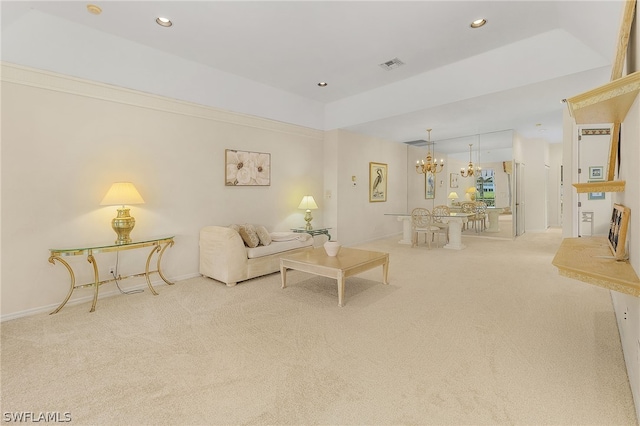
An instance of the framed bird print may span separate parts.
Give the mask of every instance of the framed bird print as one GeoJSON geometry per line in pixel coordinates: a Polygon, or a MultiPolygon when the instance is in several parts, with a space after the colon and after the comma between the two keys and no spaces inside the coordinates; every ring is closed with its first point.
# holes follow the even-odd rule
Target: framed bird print
{"type": "Polygon", "coordinates": [[[425,199],[434,199],[435,197],[436,184],[435,179],[435,174],[429,171],[425,173],[425,199]]]}
{"type": "Polygon", "coordinates": [[[387,164],[382,163],[370,162],[369,165],[369,202],[387,202],[387,164]]]}

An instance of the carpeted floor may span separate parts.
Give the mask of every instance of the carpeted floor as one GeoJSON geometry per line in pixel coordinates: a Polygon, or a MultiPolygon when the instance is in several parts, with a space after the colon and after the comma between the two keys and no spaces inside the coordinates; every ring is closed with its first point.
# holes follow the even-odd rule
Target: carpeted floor
{"type": "Polygon", "coordinates": [[[55,316],[43,314],[2,323],[2,412],[68,412],[74,425],[158,424],[339,425],[505,424],[512,425],[637,425],[609,291],[560,276],[550,263],[562,237],[558,229],[539,234],[526,234],[513,240],[462,238],[468,249],[461,251],[399,245],[397,236],[358,247],[390,253],[389,286],[381,284],[381,267],[347,279],[345,307],[338,307],[335,281],[294,271],[288,272],[288,287],[281,290],[279,273],[251,280],[230,288],[210,279],[196,278],[160,287],[157,298],[146,292],[100,299],[96,313],[88,313],[88,303],[66,307],[55,316]]]}
{"type": "Polygon", "coordinates": [[[484,231],[480,232],[476,232],[476,230],[474,227],[470,227],[467,229],[463,229],[462,235],[468,237],[494,238],[509,239],[514,239],[514,233],[512,219],[512,215],[509,214],[499,215],[499,223],[498,232],[488,232],[484,231]]]}

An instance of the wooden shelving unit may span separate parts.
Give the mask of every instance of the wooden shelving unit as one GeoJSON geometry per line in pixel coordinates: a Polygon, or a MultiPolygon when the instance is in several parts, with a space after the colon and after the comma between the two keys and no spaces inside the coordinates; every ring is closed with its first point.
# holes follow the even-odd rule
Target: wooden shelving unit
{"type": "Polygon", "coordinates": [[[580,238],[564,238],[551,264],[557,267],[561,275],[612,290],[640,297],[640,281],[633,268],[628,261],[618,261],[614,259],[608,244],[606,237],[584,237],[580,238]]]}
{"type": "Polygon", "coordinates": [[[624,120],[630,108],[640,91],[640,71],[612,81],[604,85],[566,100],[570,113],[575,120],[577,124],[591,124],[614,123],[614,128],[612,135],[611,151],[608,162],[608,177],[607,182],[574,183],[578,193],[597,192],[624,192],[626,181],[613,181],[613,173],[616,164],[619,126],[624,120]]]}
{"type": "MultiPolygon", "coordinates": [[[[620,26],[616,53],[612,69],[611,82],[566,100],[570,114],[575,120],[576,124],[598,124],[613,123],[606,181],[582,183],[572,183],[578,193],[601,192],[624,192],[626,182],[614,180],[615,169],[620,141],[619,134],[621,126],[640,91],[640,71],[622,76],[628,44],[635,13],[636,1],[627,1],[620,26]]],[[[640,280],[629,262],[616,260],[609,245],[608,237],[584,237],[580,238],[564,238],[552,262],[558,268],[561,275],[612,290],[640,297],[640,280]]]]}
{"type": "Polygon", "coordinates": [[[598,181],[600,182],[577,183],[571,184],[576,188],[578,193],[605,192],[623,192],[625,188],[626,181],[598,181]]]}
{"type": "Polygon", "coordinates": [[[640,71],[639,71],[610,82],[604,85],[579,95],[566,99],[569,109],[570,114],[575,120],[577,124],[586,124],[619,123],[623,122],[640,89],[640,71]]]}

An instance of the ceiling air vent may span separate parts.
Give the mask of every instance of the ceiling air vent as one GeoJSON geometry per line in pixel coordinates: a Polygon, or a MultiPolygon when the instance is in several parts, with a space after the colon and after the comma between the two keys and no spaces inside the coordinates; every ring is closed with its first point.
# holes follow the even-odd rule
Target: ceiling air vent
{"type": "Polygon", "coordinates": [[[379,66],[388,71],[399,67],[403,65],[404,65],[404,63],[396,57],[396,58],[393,59],[385,62],[381,64],[379,64],[379,66]]]}

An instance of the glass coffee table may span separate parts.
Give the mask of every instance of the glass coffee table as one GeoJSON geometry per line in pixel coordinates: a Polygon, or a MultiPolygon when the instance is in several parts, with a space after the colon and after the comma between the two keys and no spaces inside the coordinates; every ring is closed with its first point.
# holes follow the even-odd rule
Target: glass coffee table
{"type": "Polygon", "coordinates": [[[307,233],[313,236],[320,235],[326,235],[328,238],[328,240],[331,240],[331,236],[329,232],[330,228],[319,228],[307,229],[304,227],[299,227],[295,228],[291,228],[291,232],[292,231],[296,233],[307,233]]]}
{"type": "Polygon", "coordinates": [[[346,278],[382,265],[383,283],[388,284],[389,253],[371,251],[342,247],[337,256],[332,257],[327,255],[323,247],[294,254],[281,256],[280,265],[282,281],[282,289],[286,288],[286,275],[287,269],[292,269],[337,280],[338,292],[338,306],[343,307],[345,283],[346,278]]]}

